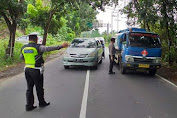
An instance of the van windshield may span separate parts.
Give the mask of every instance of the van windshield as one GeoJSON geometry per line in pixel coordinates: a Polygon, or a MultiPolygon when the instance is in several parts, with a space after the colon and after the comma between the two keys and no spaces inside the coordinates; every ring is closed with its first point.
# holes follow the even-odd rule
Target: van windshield
{"type": "Polygon", "coordinates": [[[70,47],[73,48],[96,48],[96,41],[95,40],[85,39],[74,39],[72,42],[70,47]]]}
{"type": "Polygon", "coordinates": [[[145,33],[130,33],[129,36],[129,42],[130,46],[135,47],[141,47],[156,48],[160,48],[161,46],[160,40],[158,35],[157,34],[145,33]]]}

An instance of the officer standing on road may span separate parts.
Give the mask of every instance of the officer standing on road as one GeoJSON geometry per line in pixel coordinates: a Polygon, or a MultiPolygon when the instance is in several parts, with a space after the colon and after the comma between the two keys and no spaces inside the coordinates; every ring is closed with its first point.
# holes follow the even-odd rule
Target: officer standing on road
{"type": "Polygon", "coordinates": [[[68,44],[66,43],[64,43],[60,46],[51,46],[47,47],[43,45],[37,44],[38,40],[38,39],[37,35],[33,34],[29,35],[29,43],[26,45],[22,47],[21,51],[22,53],[21,58],[25,60],[25,75],[27,83],[26,100],[27,102],[26,107],[26,111],[30,111],[36,108],[37,108],[37,106],[33,106],[34,102],[33,88],[35,84],[36,90],[36,91],[39,103],[39,107],[44,107],[49,105],[50,103],[51,102],[46,102],[44,98],[43,78],[44,64],[43,56],[43,52],[51,51],[55,50],[59,50],[62,48],[68,47],[68,44]]]}
{"type": "Polygon", "coordinates": [[[113,72],[113,68],[115,55],[115,48],[114,44],[115,42],[115,38],[111,38],[111,41],[109,45],[109,55],[110,63],[109,70],[109,74],[115,74],[115,72],[113,72]]]}

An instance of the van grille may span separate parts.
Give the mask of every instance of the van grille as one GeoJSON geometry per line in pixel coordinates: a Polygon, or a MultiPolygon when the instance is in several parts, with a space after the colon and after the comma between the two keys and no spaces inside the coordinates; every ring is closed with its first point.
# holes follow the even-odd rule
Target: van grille
{"type": "Polygon", "coordinates": [[[76,58],[84,58],[89,54],[79,54],[81,55],[74,54],[70,54],[71,57],[76,58]]]}

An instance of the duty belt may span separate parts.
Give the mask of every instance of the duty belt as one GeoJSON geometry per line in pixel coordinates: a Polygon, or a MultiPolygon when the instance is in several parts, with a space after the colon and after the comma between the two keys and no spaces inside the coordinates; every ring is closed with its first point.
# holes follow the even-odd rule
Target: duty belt
{"type": "Polygon", "coordinates": [[[44,65],[42,63],[41,67],[35,67],[35,65],[33,64],[25,64],[25,66],[24,70],[27,68],[37,69],[40,70],[40,74],[43,74],[44,70],[44,65]]]}

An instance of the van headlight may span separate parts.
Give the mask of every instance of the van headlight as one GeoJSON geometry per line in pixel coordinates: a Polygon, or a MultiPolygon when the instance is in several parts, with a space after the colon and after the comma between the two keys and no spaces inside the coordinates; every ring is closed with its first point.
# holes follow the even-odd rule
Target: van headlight
{"type": "Polygon", "coordinates": [[[152,61],[155,63],[160,63],[161,62],[161,58],[156,58],[152,61]]]}
{"type": "Polygon", "coordinates": [[[69,53],[67,52],[65,52],[64,55],[64,57],[70,57],[69,53]]]}
{"type": "Polygon", "coordinates": [[[134,60],[133,56],[129,55],[126,55],[125,58],[126,61],[129,62],[134,62],[134,60]]]}
{"type": "Polygon", "coordinates": [[[93,52],[89,54],[88,57],[95,57],[96,56],[96,52],[93,52]]]}

